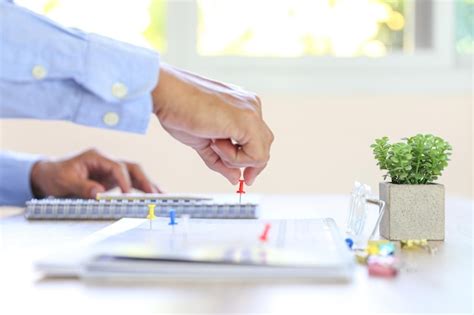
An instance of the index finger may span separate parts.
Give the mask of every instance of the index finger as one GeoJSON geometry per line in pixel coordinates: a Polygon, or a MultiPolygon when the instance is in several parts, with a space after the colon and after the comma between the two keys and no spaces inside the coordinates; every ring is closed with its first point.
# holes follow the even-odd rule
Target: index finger
{"type": "Polygon", "coordinates": [[[161,193],[160,189],[150,181],[143,170],[138,164],[125,162],[130,176],[133,187],[142,191],[146,193],[157,193],[155,192],[161,193]]]}
{"type": "Polygon", "coordinates": [[[86,162],[90,172],[90,175],[94,178],[99,182],[104,182],[108,181],[108,177],[103,175],[107,174],[119,186],[122,192],[129,192],[131,185],[131,181],[125,164],[114,161],[103,156],[99,154],[94,154],[92,159],[87,158],[86,162]]]}

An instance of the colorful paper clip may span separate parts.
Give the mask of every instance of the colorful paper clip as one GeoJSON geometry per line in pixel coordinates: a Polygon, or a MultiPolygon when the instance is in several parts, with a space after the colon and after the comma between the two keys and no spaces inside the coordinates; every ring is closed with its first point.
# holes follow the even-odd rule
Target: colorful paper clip
{"type": "Polygon", "coordinates": [[[406,249],[410,250],[419,249],[427,250],[430,254],[434,254],[437,252],[437,248],[432,246],[428,243],[427,239],[414,239],[412,240],[401,240],[400,242],[400,246],[402,250],[406,250],[406,249]]]}

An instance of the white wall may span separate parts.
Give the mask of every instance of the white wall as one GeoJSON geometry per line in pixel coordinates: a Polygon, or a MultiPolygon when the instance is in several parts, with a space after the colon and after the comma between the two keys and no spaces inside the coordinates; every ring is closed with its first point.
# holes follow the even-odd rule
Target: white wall
{"type": "MultiPolygon", "coordinates": [[[[418,133],[433,133],[446,139],[455,147],[452,160],[441,180],[450,194],[472,195],[473,129],[472,95],[401,95],[371,96],[367,95],[341,96],[294,95],[273,93],[262,94],[265,116],[276,137],[272,152],[272,157],[267,169],[248,191],[268,193],[348,193],[355,179],[366,182],[375,188],[383,173],[377,169],[369,146],[375,138],[386,135],[393,139],[398,139],[418,133]]],[[[92,147],[96,147],[111,155],[140,162],[156,181],[169,191],[220,192],[233,193],[235,189],[221,176],[207,169],[196,154],[167,135],[153,117],[148,132],[145,136],[93,129],[62,122],[42,122],[27,120],[3,120],[0,124],[2,149],[7,149],[60,156],[92,147]]]]}

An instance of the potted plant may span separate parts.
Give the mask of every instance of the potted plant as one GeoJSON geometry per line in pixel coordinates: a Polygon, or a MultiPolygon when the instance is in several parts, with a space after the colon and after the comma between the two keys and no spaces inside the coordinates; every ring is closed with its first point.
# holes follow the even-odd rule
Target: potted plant
{"type": "Polygon", "coordinates": [[[404,138],[402,142],[390,144],[387,136],[376,140],[371,146],[375,157],[381,170],[387,170],[384,179],[390,178],[391,182],[382,182],[379,186],[379,196],[386,204],[385,211],[380,224],[380,234],[385,238],[392,240],[424,239],[431,240],[445,240],[445,189],[443,185],[434,183],[448,164],[452,149],[448,142],[437,136],[419,134],[413,137],[404,138]]]}

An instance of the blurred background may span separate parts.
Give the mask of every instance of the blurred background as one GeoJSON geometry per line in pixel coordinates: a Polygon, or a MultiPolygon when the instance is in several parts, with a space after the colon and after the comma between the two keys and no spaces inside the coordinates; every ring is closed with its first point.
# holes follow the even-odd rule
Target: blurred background
{"type": "MultiPolygon", "coordinates": [[[[432,133],[447,139],[454,147],[453,159],[439,182],[446,184],[449,195],[473,196],[473,80],[472,61],[474,54],[474,0],[309,0],[303,1],[277,0],[119,0],[26,0],[16,2],[63,24],[157,50],[164,61],[213,78],[233,83],[256,92],[262,97],[265,118],[276,138],[268,168],[248,191],[254,193],[349,193],[355,180],[370,184],[376,193],[383,174],[377,167],[369,147],[376,137],[388,136],[394,141],[419,133],[432,133]]],[[[216,192],[233,193],[235,189],[221,176],[207,169],[196,154],[167,135],[153,117],[146,135],[136,135],[84,127],[65,122],[41,122],[30,120],[1,120],[1,148],[13,150],[59,156],[95,147],[110,155],[139,162],[163,188],[170,192],[216,192]]]]}

